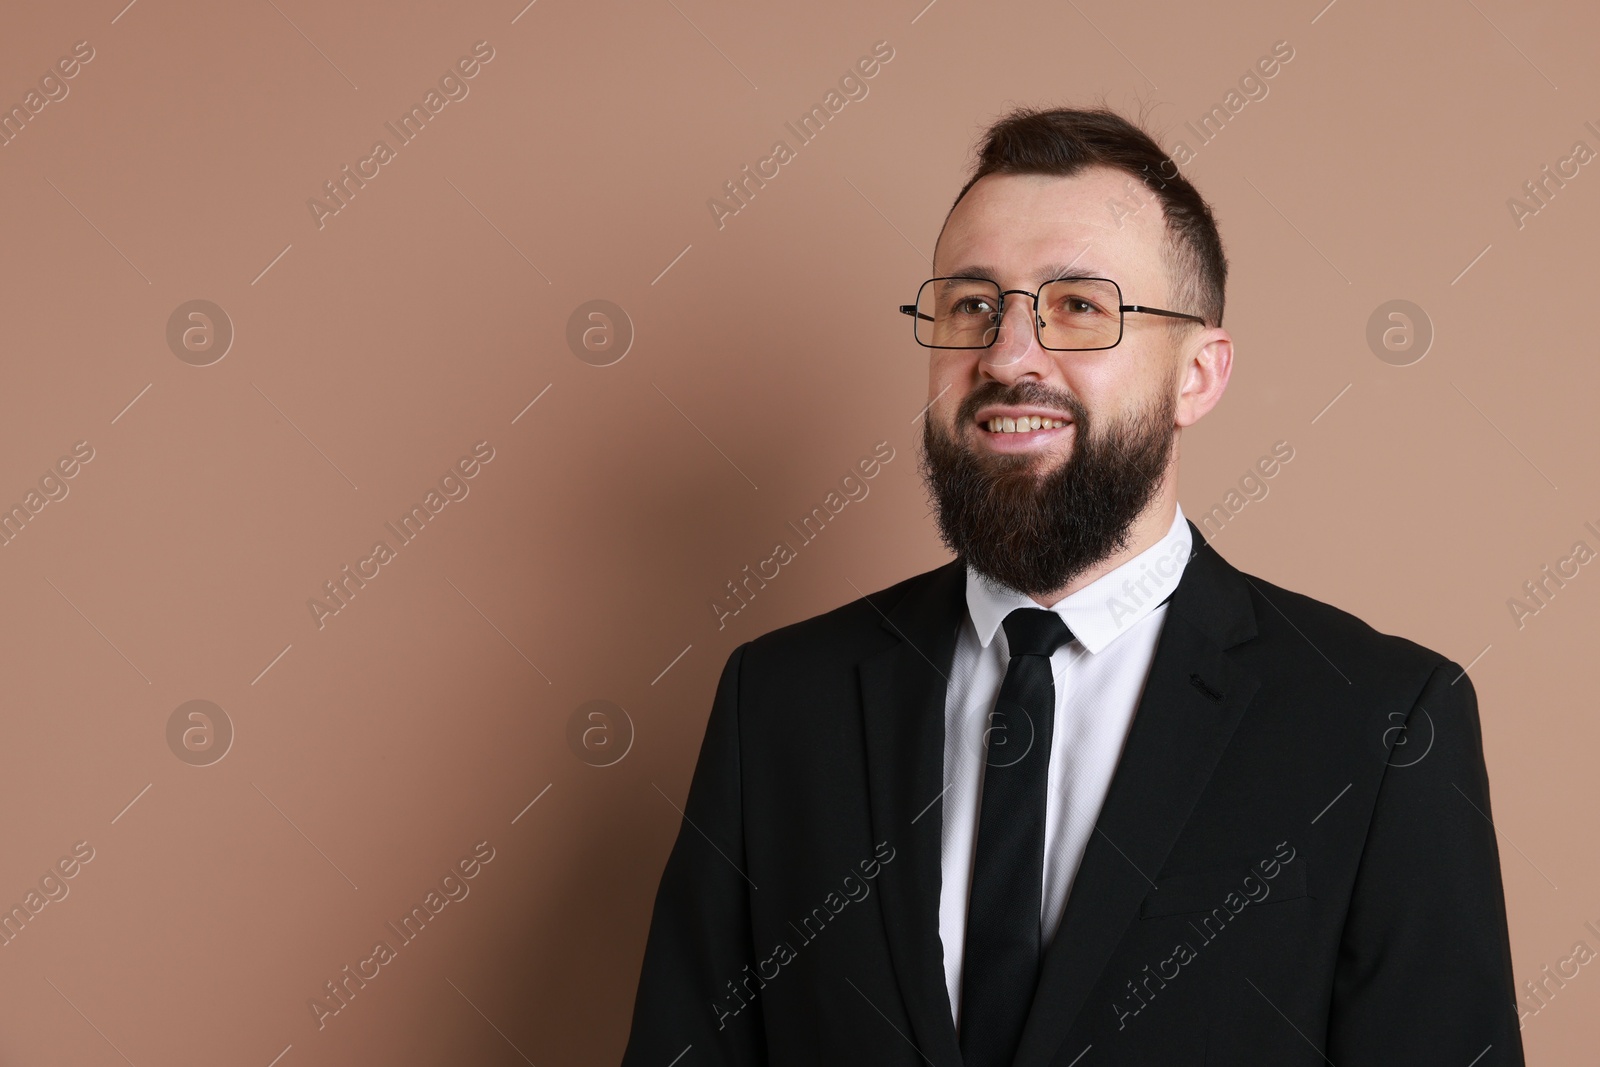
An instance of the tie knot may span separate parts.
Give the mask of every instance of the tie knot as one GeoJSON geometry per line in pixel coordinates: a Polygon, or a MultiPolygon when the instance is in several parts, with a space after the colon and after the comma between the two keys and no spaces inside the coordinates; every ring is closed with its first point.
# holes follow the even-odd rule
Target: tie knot
{"type": "Polygon", "coordinates": [[[1002,623],[1007,635],[1010,656],[1014,658],[1021,655],[1036,655],[1048,658],[1058,648],[1074,638],[1070,629],[1055,611],[1038,608],[1019,608],[1012,611],[1002,623]]]}

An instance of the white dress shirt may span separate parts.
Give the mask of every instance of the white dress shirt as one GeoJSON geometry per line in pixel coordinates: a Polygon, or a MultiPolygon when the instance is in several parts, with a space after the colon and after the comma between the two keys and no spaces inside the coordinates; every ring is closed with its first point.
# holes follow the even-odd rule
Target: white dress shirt
{"type": "MultiPolygon", "coordinates": [[[[1164,539],[1053,606],[1075,636],[1050,657],[1057,704],[1048,766],[1040,943],[1047,946],[1053,937],[1093,827],[1096,823],[1150,668],[1166,612],[1165,598],[1176,588],[1191,551],[1191,534],[1180,506],[1164,539]]],[[[943,816],[939,924],[950,1005],[958,1027],[965,932],[985,760],[984,730],[1010,661],[1003,619],[1018,607],[1043,607],[1029,597],[989,582],[968,568],[966,578],[967,616],[959,635],[946,697],[943,816]]]]}

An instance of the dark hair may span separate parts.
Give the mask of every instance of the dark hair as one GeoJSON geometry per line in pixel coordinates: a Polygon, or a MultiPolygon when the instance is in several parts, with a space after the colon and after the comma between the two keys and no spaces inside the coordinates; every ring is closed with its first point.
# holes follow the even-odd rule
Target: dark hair
{"type": "Polygon", "coordinates": [[[1166,259],[1174,286],[1174,309],[1202,315],[1209,325],[1220,326],[1224,307],[1227,262],[1213,214],[1208,204],[1147,132],[1107,107],[1085,109],[1015,109],[990,126],[979,149],[976,169],[953,202],[951,212],[977,181],[989,174],[1040,174],[1067,177],[1097,164],[1117,168],[1144,182],[1161,202],[1167,227],[1166,259]]]}

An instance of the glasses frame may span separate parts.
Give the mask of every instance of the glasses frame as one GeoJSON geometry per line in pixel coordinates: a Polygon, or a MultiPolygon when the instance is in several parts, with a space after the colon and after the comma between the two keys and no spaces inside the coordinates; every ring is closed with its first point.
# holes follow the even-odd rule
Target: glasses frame
{"type": "MultiPolygon", "coordinates": [[[[934,321],[931,316],[920,314],[917,309],[923,290],[935,282],[956,280],[981,282],[992,285],[1000,292],[997,319],[1004,316],[1006,295],[1017,294],[1031,298],[1034,338],[1041,348],[1050,351],[1103,351],[1117,346],[1123,338],[1127,311],[1189,320],[1205,324],[1207,320],[1198,316],[1143,305],[1123,304],[1120,286],[1112,279],[1085,276],[1056,278],[1045,283],[1064,281],[1100,281],[1110,285],[1116,290],[1119,315],[1119,326],[1117,339],[1108,345],[1089,348],[1055,348],[1044,343],[1041,331],[1045,324],[1038,314],[1039,293],[1020,289],[1002,290],[992,279],[967,276],[943,276],[928,279],[919,286],[916,303],[898,305],[899,312],[917,319],[934,321]]],[[[995,329],[995,336],[988,344],[976,346],[957,346],[935,345],[922,342],[916,334],[916,322],[912,322],[914,340],[923,347],[950,350],[979,350],[991,348],[999,338],[999,331],[995,329]]]]}

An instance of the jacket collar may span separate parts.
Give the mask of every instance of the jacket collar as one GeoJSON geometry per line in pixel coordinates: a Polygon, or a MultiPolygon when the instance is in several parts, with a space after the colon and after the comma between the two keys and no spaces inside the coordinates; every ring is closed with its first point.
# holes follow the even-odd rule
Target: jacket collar
{"type": "MultiPolygon", "coordinates": [[[[1194,524],[1185,520],[1194,548],[1171,599],[1150,672],[1132,727],[1058,929],[1045,955],[1039,985],[1017,1057],[1018,1067],[1046,1067],[1066,1037],[1197,801],[1260,681],[1237,665],[1225,651],[1257,634],[1248,582],[1204,541],[1194,524]]],[[[875,840],[886,841],[907,858],[882,870],[880,888],[888,945],[919,1053],[937,1067],[959,1067],[961,1059],[943,972],[943,948],[938,934],[945,695],[960,625],[966,617],[965,565],[958,559],[900,585],[898,598],[866,598],[896,642],[860,662],[871,821],[875,840]]]]}

